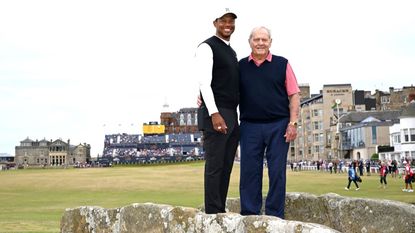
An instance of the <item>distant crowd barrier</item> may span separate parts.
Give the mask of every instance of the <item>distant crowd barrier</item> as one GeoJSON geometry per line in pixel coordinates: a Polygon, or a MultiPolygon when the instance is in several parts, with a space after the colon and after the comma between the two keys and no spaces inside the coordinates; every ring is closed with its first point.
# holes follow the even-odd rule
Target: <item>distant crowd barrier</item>
{"type": "MultiPolygon", "coordinates": [[[[306,165],[298,166],[291,168],[291,165],[287,165],[287,169],[292,169],[296,171],[304,170],[305,171],[313,171],[313,170],[317,171],[318,170],[316,165],[306,165]]],[[[376,166],[371,166],[370,169],[370,173],[377,173],[379,172],[379,168],[376,166]]],[[[348,168],[349,167],[346,166],[342,167],[341,172],[348,172],[348,168]]],[[[325,167],[320,166],[320,171],[329,171],[329,169],[325,167]]],[[[341,169],[337,168],[337,172],[340,172],[340,170],[341,169]]],[[[366,173],[366,168],[364,168],[364,172],[366,173]]],[[[334,168],[333,171],[334,173],[334,168]]]]}

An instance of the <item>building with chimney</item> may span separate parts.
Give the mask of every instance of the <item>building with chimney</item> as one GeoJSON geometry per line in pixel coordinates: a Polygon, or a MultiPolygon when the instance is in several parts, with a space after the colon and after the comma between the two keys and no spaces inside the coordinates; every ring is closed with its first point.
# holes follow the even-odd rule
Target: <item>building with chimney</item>
{"type": "Polygon", "coordinates": [[[20,142],[20,145],[15,147],[15,162],[17,166],[58,166],[69,165],[82,164],[91,162],[90,145],[85,143],[77,145],[71,145],[69,138],[66,142],[60,139],[54,140],[49,141],[44,139],[39,141],[37,140],[31,140],[30,138],[26,138],[26,139],[20,142]]]}

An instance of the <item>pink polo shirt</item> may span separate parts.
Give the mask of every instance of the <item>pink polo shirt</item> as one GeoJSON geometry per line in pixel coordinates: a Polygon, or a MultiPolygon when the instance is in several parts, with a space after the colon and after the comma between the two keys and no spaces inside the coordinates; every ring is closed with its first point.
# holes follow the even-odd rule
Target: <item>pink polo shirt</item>
{"type": "MultiPolygon", "coordinates": [[[[285,86],[286,84],[286,89],[288,96],[291,96],[292,95],[300,92],[296,78],[294,73],[289,63],[287,63],[286,72],[286,79],[285,86]]],[[[261,61],[261,63],[255,60],[251,53],[248,58],[248,62],[249,61],[253,60],[255,64],[259,67],[262,63],[261,61]]],[[[267,61],[270,62],[272,61],[272,54],[270,53],[269,52],[266,58],[267,61]]]]}

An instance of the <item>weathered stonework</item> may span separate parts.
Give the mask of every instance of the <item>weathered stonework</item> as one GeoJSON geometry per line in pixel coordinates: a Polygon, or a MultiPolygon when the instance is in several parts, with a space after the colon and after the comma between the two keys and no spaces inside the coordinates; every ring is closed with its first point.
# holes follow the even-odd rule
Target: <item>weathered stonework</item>
{"type": "Polygon", "coordinates": [[[90,207],[86,206],[66,210],[61,220],[61,233],[129,233],[133,232],[168,233],[259,233],[285,232],[300,233],[363,232],[367,233],[384,232],[415,232],[415,206],[409,204],[393,201],[343,197],[336,194],[329,194],[318,196],[305,193],[286,193],[285,220],[276,217],[263,215],[253,216],[239,216],[239,199],[227,199],[227,208],[229,212],[222,214],[206,214],[201,210],[193,208],[178,207],[148,203],[131,205],[113,209],[106,209],[99,207],[90,207]]]}
{"type": "Polygon", "coordinates": [[[134,204],[116,209],[104,209],[100,207],[80,207],[73,209],[67,209],[64,214],[61,221],[61,233],[130,233],[134,232],[141,233],[222,233],[271,233],[275,232],[300,233],[314,233],[312,232],[332,233],[339,232],[325,226],[317,224],[283,220],[279,218],[270,216],[242,216],[235,213],[213,214],[206,214],[199,210],[194,208],[175,207],[167,205],[160,205],[150,203],[134,204]]]}
{"type": "MultiPolygon", "coordinates": [[[[345,233],[353,233],[358,232],[369,233],[388,232],[392,233],[397,232],[415,232],[415,205],[395,201],[385,200],[379,200],[364,198],[356,198],[344,197],[334,193],[318,196],[306,193],[300,193],[292,192],[286,194],[285,211],[285,219],[306,222],[311,222],[321,224],[345,233]]],[[[239,199],[227,199],[227,209],[232,212],[240,212],[239,199]]]]}

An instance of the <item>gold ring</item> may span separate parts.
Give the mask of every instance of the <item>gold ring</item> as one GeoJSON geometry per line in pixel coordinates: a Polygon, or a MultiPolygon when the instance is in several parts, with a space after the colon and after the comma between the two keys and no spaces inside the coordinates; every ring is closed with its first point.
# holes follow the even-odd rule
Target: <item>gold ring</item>
{"type": "Polygon", "coordinates": [[[218,129],[221,129],[223,127],[219,126],[218,125],[218,129]]]}

